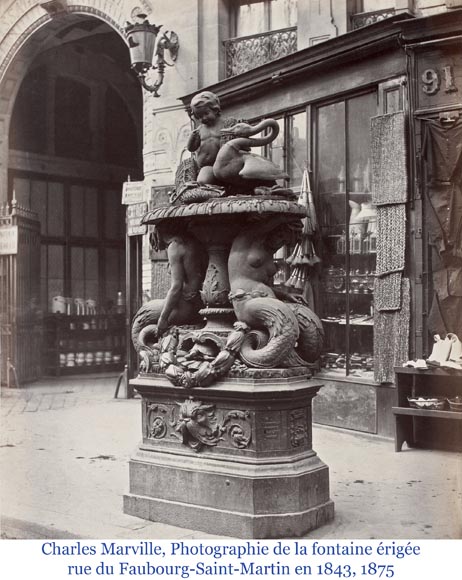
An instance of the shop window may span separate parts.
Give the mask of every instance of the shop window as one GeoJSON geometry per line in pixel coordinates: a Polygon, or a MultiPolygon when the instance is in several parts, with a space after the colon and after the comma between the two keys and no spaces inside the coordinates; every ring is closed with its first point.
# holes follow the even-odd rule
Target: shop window
{"type": "Polygon", "coordinates": [[[70,185],[70,214],[72,218],[70,221],[70,233],[72,237],[80,238],[85,237],[93,238],[98,237],[98,190],[94,187],[88,187],[81,185],[70,185]]]}
{"type": "Polygon", "coordinates": [[[307,123],[306,111],[288,116],[288,158],[287,171],[290,177],[290,183],[293,188],[300,184],[302,179],[303,171],[307,164],[307,123]]]}
{"type": "Polygon", "coordinates": [[[124,291],[125,261],[124,251],[122,249],[114,248],[106,248],[104,252],[105,278],[105,295],[107,299],[106,308],[110,310],[116,307],[118,293],[124,291]]]}
{"type": "Polygon", "coordinates": [[[262,1],[240,0],[232,4],[235,6],[235,36],[240,37],[258,34],[273,30],[296,26],[297,22],[297,0],[266,0],[262,1]]]}
{"type": "Polygon", "coordinates": [[[376,244],[376,215],[371,203],[370,121],[377,113],[377,94],[373,92],[317,108],[316,116],[315,159],[318,218],[320,226],[322,265],[321,282],[317,310],[321,314],[326,334],[326,349],[322,359],[323,366],[336,373],[373,378],[373,296],[376,244]]]}
{"type": "MultiPolygon", "coordinates": [[[[270,158],[273,162],[287,173],[289,178],[285,184],[295,192],[299,194],[304,170],[307,165],[307,117],[306,110],[296,113],[287,113],[284,117],[277,119],[280,130],[278,137],[259,153],[270,158]]],[[[278,270],[273,280],[275,285],[284,285],[288,280],[291,272],[286,260],[294,248],[284,247],[277,252],[274,257],[278,270]]]]}
{"type": "Polygon", "coordinates": [[[46,219],[48,191],[47,184],[45,181],[32,180],[30,183],[31,190],[30,203],[30,208],[37,213],[41,226],[41,235],[46,234],[47,218],[46,219]]]}
{"type": "Polygon", "coordinates": [[[41,267],[41,276],[45,283],[44,294],[42,297],[46,304],[51,304],[52,297],[57,296],[65,296],[65,276],[64,272],[65,254],[65,246],[61,244],[50,244],[44,245],[44,250],[42,254],[42,258],[44,262],[41,267]]]}
{"type": "Polygon", "coordinates": [[[83,299],[85,296],[85,273],[84,248],[83,247],[71,247],[71,257],[70,261],[71,271],[71,294],[74,300],[77,299],[83,299]]]}
{"type": "Polygon", "coordinates": [[[307,115],[305,110],[297,113],[288,113],[282,118],[276,119],[280,129],[278,137],[264,149],[262,150],[261,154],[266,155],[277,165],[289,175],[288,185],[295,191],[299,191],[302,179],[303,171],[307,164],[307,115]]]}
{"type": "Polygon", "coordinates": [[[65,228],[64,201],[64,185],[59,182],[48,182],[48,198],[47,202],[48,206],[47,217],[47,236],[53,236],[60,237],[64,235],[65,228]]]}
{"type": "Polygon", "coordinates": [[[284,119],[278,119],[279,129],[279,133],[277,137],[273,142],[269,144],[268,150],[270,159],[279,167],[282,169],[285,169],[285,153],[286,149],[285,136],[285,126],[284,119]]]}
{"type": "Polygon", "coordinates": [[[79,299],[90,299],[97,300],[99,288],[98,281],[98,252],[97,248],[92,248],[73,246],[71,249],[71,258],[70,262],[71,270],[71,284],[70,293],[74,300],[79,299]]]}
{"type": "Polygon", "coordinates": [[[75,298],[96,300],[101,312],[105,311],[116,300],[118,292],[124,289],[125,285],[124,215],[120,191],[113,189],[107,190],[102,186],[90,185],[84,182],[73,183],[18,176],[11,181],[19,204],[37,213],[41,224],[41,292],[42,308],[44,312],[50,311],[54,296],[70,297],[75,311],[75,298]]]}

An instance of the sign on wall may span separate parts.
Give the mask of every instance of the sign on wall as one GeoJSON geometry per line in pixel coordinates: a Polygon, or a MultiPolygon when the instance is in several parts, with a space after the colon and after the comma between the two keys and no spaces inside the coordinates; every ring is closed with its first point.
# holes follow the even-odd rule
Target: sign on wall
{"type": "Polygon", "coordinates": [[[143,202],[144,198],[144,188],[145,186],[144,181],[128,181],[123,184],[122,199],[122,204],[126,205],[133,204],[137,204],[143,202]]]}
{"type": "Polygon", "coordinates": [[[147,233],[147,225],[141,225],[140,222],[142,217],[146,214],[148,210],[148,206],[147,202],[138,203],[127,205],[127,235],[132,236],[143,235],[147,233]]]}
{"type": "Polygon", "coordinates": [[[18,226],[10,226],[8,227],[0,228],[0,255],[14,255],[18,253],[18,226]]]}
{"type": "Polygon", "coordinates": [[[437,49],[429,50],[424,53],[418,55],[417,66],[418,100],[418,109],[424,109],[446,106],[460,106],[461,101],[462,83],[462,61],[459,47],[442,47],[437,49]]]}

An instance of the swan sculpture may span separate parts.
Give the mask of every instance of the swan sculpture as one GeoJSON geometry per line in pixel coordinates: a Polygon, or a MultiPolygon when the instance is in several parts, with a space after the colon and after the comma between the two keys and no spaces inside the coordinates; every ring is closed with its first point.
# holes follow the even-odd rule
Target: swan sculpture
{"type": "Polygon", "coordinates": [[[268,144],[275,140],[279,133],[279,126],[276,120],[266,119],[254,126],[244,123],[238,123],[232,127],[221,131],[224,136],[236,136],[221,146],[213,166],[213,174],[221,182],[237,186],[243,186],[274,185],[277,179],[289,179],[288,175],[270,160],[251,152],[251,147],[260,147],[268,144]],[[251,137],[266,129],[270,129],[269,133],[262,137],[255,138],[251,137]]]}

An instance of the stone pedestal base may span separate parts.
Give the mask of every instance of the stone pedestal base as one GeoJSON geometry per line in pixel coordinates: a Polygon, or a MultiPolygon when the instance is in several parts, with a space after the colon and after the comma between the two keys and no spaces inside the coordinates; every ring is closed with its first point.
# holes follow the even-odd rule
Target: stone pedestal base
{"type": "Polygon", "coordinates": [[[329,481],[328,468],[312,450],[311,403],[321,384],[305,377],[252,379],[227,379],[208,388],[199,388],[189,391],[172,385],[162,376],[149,375],[130,382],[143,397],[143,439],[136,454],[130,461],[130,489],[124,500],[124,512],[146,519],[214,534],[245,538],[275,538],[300,536],[333,519],[334,507],[329,497],[329,481]]]}

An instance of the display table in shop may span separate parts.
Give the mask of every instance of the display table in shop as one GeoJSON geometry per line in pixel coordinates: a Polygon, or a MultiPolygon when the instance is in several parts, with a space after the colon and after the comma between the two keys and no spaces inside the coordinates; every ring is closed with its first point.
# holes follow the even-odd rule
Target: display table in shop
{"type": "Polygon", "coordinates": [[[403,443],[407,443],[408,447],[417,447],[436,448],[462,451],[462,413],[451,409],[447,400],[462,395],[462,371],[448,370],[441,368],[418,369],[403,367],[395,368],[397,393],[397,406],[392,408],[395,419],[395,451],[401,451],[403,443]],[[410,405],[409,398],[431,398],[441,399],[443,408],[439,409],[425,408],[415,408],[410,405]]]}

